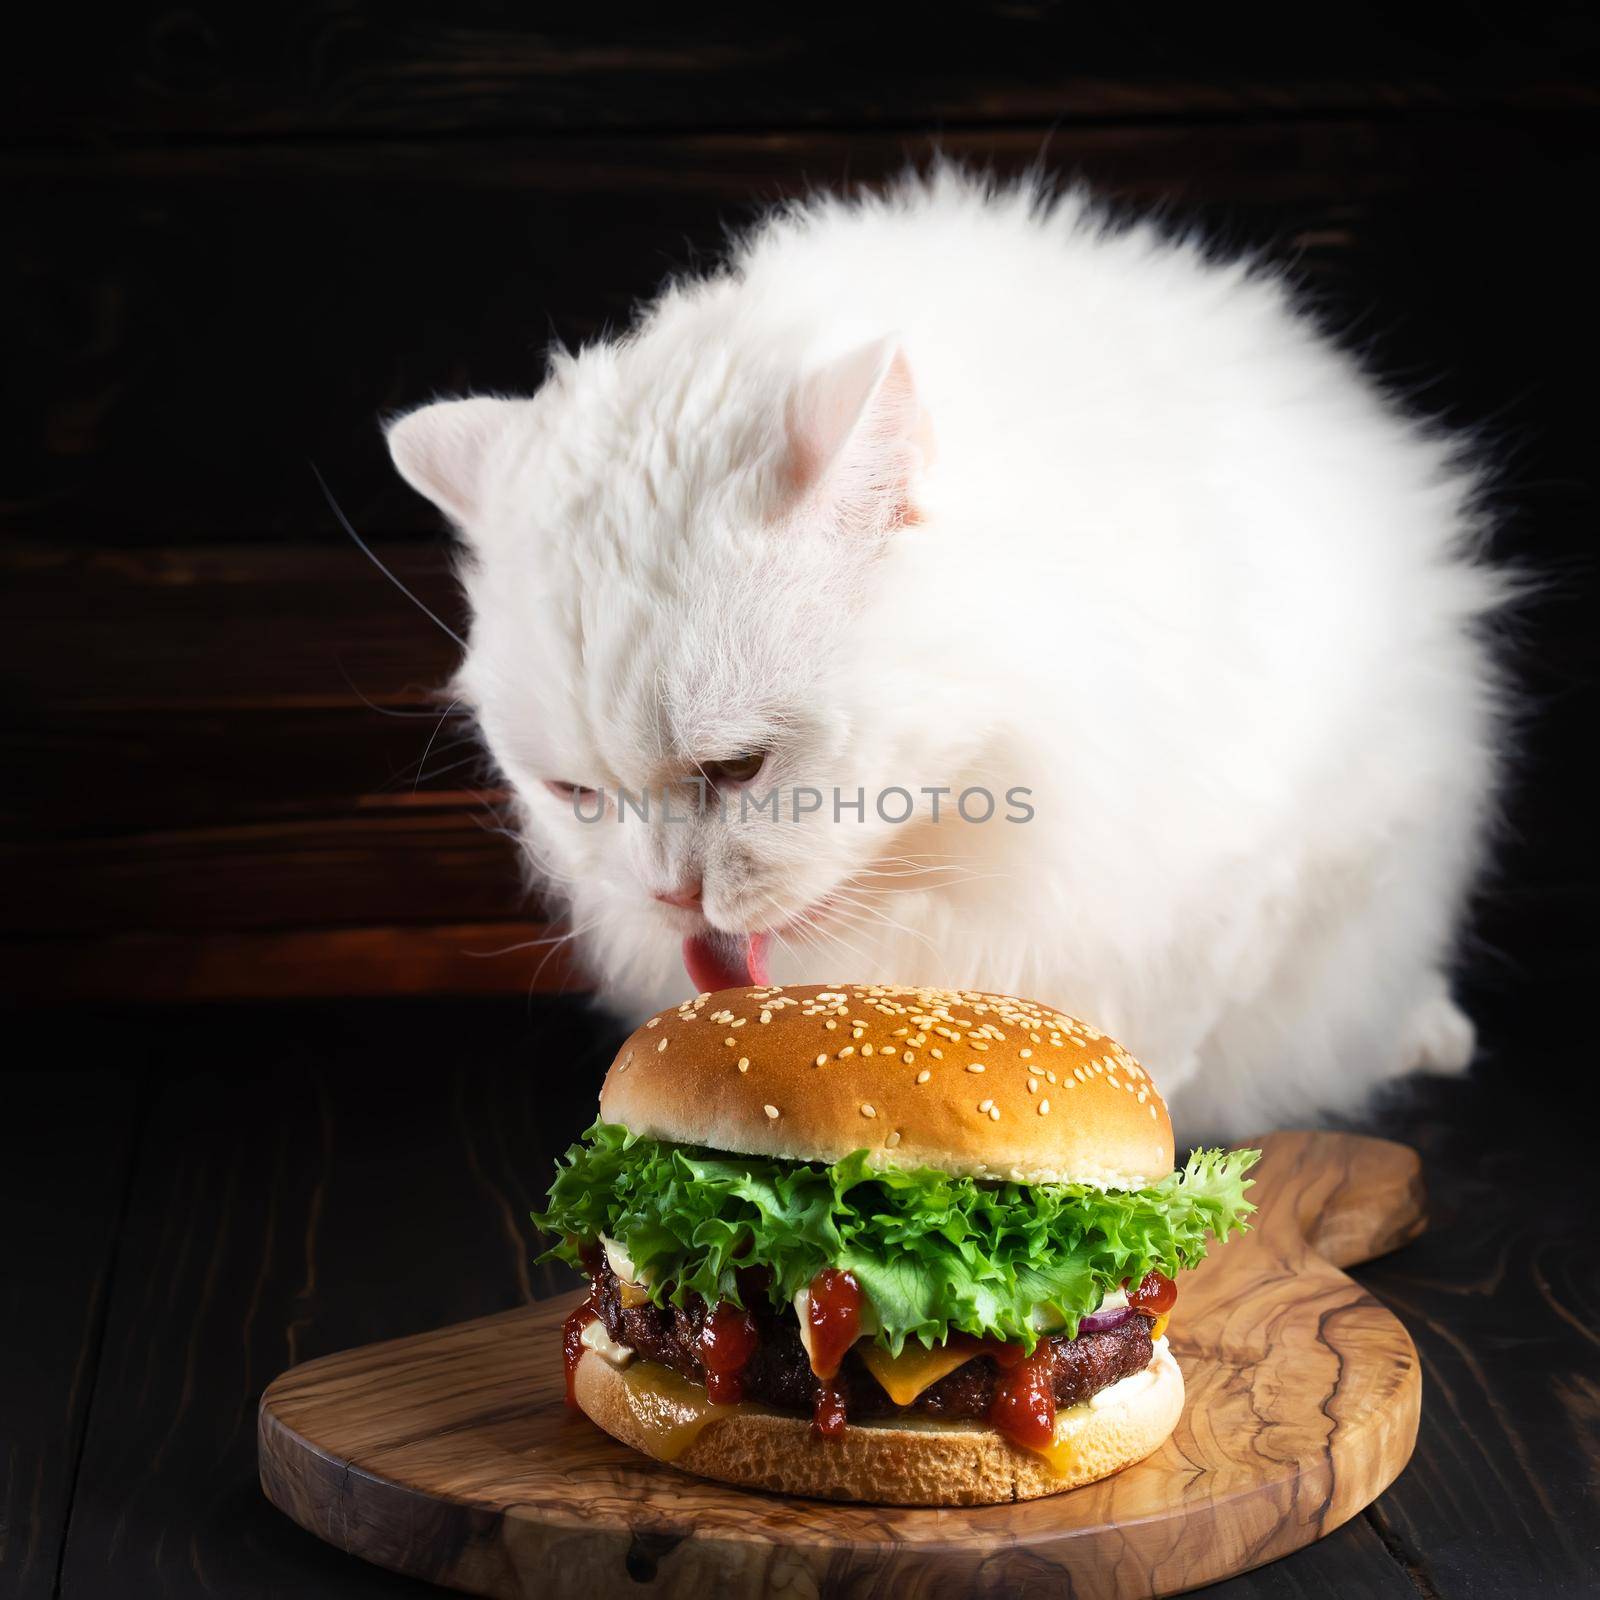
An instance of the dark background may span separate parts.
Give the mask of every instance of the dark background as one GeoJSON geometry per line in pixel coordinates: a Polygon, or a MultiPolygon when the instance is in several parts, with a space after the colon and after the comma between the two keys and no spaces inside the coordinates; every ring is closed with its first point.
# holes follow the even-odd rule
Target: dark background
{"type": "Polygon", "coordinates": [[[1597,714],[1593,211],[1600,168],[1600,25],[1586,5],[1462,6],[1444,16],[1349,6],[1279,17],[1286,33],[1226,26],[1227,13],[1027,4],[911,9],[433,7],[323,4],[127,6],[96,20],[58,8],[14,37],[0,109],[5,472],[0,504],[6,766],[0,944],[14,1005],[1,1125],[0,1594],[401,1593],[408,1587],[321,1549],[262,1504],[251,1480],[254,1397],[289,1362],[548,1293],[525,1220],[554,1153],[586,1119],[611,1040],[557,949],[482,955],[546,934],[498,834],[493,782],[438,696],[454,650],[344,539],[310,472],[314,459],[357,527],[443,616],[458,615],[436,517],[389,470],[376,418],[444,391],[534,386],[551,336],[574,343],[621,322],[664,273],[703,258],[765,198],[891,172],[932,147],[1014,172],[1032,160],[1291,267],[1329,323],[1424,410],[1475,432],[1497,466],[1501,551],[1530,574],[1533,594],[1506,628],[1522,716],[1498,869],[1481,900],[1464,985],[1487,1045],[1472,1080],[1397,1093],[1368,1122],[1423,1147],[1437,1203],[1429,1237],[1362,1274],[1413,1327],[1429,1388],[1420,1454],[1389,1496],[1317,1549],[1227,1587],[1242,1595],[1584,1593],[1596,1580],[1597,1261],[1582,1122],[1596,953],[1593,751],[1597,714]]]}

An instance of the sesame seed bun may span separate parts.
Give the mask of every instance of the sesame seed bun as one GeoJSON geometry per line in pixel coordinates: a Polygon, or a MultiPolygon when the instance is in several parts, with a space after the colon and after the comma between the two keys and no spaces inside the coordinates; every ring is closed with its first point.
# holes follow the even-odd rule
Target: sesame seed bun
{"type": "Polygon", "coordinates": [[[1071,1441],[1056,1465],[980,1423],[922,1419],[851,1424],[834,1440],[815,1438],[809,1420],[742,1404],[707,1424],[680,1453],[663,1448],[664,1430],[652,1424],[655,1410],[638,1379],[640,1363],[620,1371],[594,1352],[584,1352],[574,1372],[574,1395],[581,1410],[623,1444],[699,1476],[774,1492],[883,1504],[940,1506],[993,1504],[1056,1494],[1111,1475],[1153,1453],[1175,1429],[1185,1399],[1182,1375],[1163,1339],[1145,1371],[1058,1417],[1058,1437],[1071,1441]]]}
{"type": "Polygon", "coordinates": [[[705,994],[648,1020],[623,1044],[601,1090],[600,1115],[642,1136],[753,1155],[830,1163],[865,1147],[879,1165],[930,1166],[958,1175],[1030,1183],[1081,1183],[1134,1189],[1162,1179],[1173,1169],[1173,1135],[1167,1107],[1141,1066],[1122,1047],[1079,1019],[1030,1001],[977,992],[875,985],[768,985],[705,994]]]}

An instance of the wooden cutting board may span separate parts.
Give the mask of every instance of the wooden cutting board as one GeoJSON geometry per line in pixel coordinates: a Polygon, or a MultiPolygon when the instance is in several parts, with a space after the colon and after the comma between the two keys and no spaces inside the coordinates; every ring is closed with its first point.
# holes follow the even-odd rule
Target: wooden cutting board
{"type": "Polygon", "coordinates": [[[1184,1278],[1169,1337],[1186,1376],[1188,1401],[1175,1435],[1153,1457],[1107,1480],[1055,1497],[994,1507],[947,1510],[887,1508],[775,1497],[704,1482],[632,1453],[564,1406],[559,1329],[576,1296],[312,1361],[281,1375],[261,1398],[258,1438],[261,1481],[268,1498],[304,1528],[365,1560],[434,1582],[495,1597],[557,1596],[818,1594],[959,1596],[1051,1588],[1090,1600],[1173,1594],[1279,1558],[1338,1527],[1378,1495],[1407,1463],[1417,1432],[1421,1380],[1413,1342],[1393,1315],[1339,1270],[1406,1243],[1425,1223],[1418,1157],[1404,1146],[1329,1132],[1270,1135],[1257,1175],[1255,1227],[1184,1278]]]}

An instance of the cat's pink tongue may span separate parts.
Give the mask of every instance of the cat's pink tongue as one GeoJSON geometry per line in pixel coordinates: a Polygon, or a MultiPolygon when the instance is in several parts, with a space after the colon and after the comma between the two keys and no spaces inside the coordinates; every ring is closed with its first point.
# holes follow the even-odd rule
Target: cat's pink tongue
{"type": "Polygon", "coordinates": [[[714,992],[723,989],[768,983],[768,949],[771,938],[766,934],[753,934],[740,938],[714,934],[692,936],[684,940],[682,948],[684,962],[691,981],[698,992],[714,992]]]}

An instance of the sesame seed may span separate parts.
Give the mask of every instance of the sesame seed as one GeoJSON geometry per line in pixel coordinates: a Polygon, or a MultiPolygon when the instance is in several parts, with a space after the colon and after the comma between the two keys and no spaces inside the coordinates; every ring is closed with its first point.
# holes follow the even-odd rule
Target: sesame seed
{"type": "Polygon", "coordinates": [[[1027,1080],[1027,1086],[1029,1093],[1036,1093],[1039,1085],[1038,1079],[1030,1076],[1027,1080]]]}
{"type": "Polygon", "coordinates": [[[770,1023],[772,1014],[770,1010],[765,1009],[760,1012],[758,1020],[761,1024],[770,1023]]]}
{"type": "Polygon", "coordinates": [[[977,1108],[980,1113],[988,1113],[993,1107],[993,1099],[986,1099],[979,1103],[977,1108]]]}
{"type": "Polygon", "coordinates": [[[918,1073],[915,1081],[919,1084],[926,1083],[932,1075],[928,1069],[924,1069],[918,1073]]]}
{"type": "Polygon", "coordinates": [[[1149,1113],[1152,1119],[1156,1119],[1157,1115],[1155,1104],[1150,1104],[1148,1107],[1149,1113]]]}
{"type": "Polygon", "coordinates": [[[769,1119],[777,1119],[780,1113],[777,1107],[767,1103],[763,1108],[766,1115],[769,1119]]]}
{"type": "Polygon", "coordinates": [[[901,1134],[899,1130],[895,1130],[890,1133],[885,1141],[885,1145],[889,1148],[894,1148],[898,1146],[901,1141],[901,1134]]]}
{"type": "Polygon", "coordinates": [[[1040,1101],[1038,1108],[1038,1114],[1043,1115],[1048,1114],[1050,1107],[1050,1100],[1046,1098],[1040,1101]]]}
{"type": "Polygon", "coordinates": [[[902,1059],[905,1064],[912,1064],[915,1058],[912,1051],[906,1050],[903,1054],[902,1059]]]}
{"type": "Polygon", "coordinates": [[[966,1063],[965,1070],[970,1073],[983,1073],[985,1070],[984,1064],[976,1062],[966,1063]]]}
{"type": "Polygon", "coordinates": [[[855,1052],[855,1047],[852,1045],[848,1045],[841,1048],[837,1053],[837,1059],[844,1059],[852,1056],[855,1052]]]}
{"type": "Polygon", "coordinates": [[[818,1055],[815,1059],[815,1065],[818,1067],[825,1065],[828,1059],[826,1053],[818,1055]]]}
{"type": "Polygon", "coordinates": [[[1019,1053],[1019,1058],[1024,1059],[1029,1059],[1032,1055],[1032,1050],[1028,1048],[1022,1048],[1019,1053]]]}
{"type": "Polygon", "coordinates": [[[871,1118],[875,1118],[877,1114],[875,1108],[869,1103],[863,1103],[860,1108],[861,1113],[864,1117],[871,1118]]]}
{"type": "Polygon", "coordinates": [[[731,1047],[736,1044],[736,1039],[734,1035],[730,1035],[725,1038],[725,1046],[731,1047]]]}
{"type": "Polygon", "coordinates": [[[988,1114],[991,1120],[998,1121],[1000,1117],[999,1107],[991,1106],[988,1114]]]}
{"type": "Polygon", "coordinates": [[[870,1057],[874,1052],[874,1046],[869,1042],[861,1044],[861,1055],[864,1057],[870,1057]]]}
{"type": "Polygon", "coordinates": [[[668,1045],[669,1041],[667,1038],[662,1038],[659,1042],[657,1048],[658,1053],[664,1052],[668,1045]]]}
{"type": "Polygon", "coordinates": [[[943,1053],[938,1047],[934,1047],[929,1051],[933,1059],[943,1060],[943,1053]]]}
{"type": "Polygon", "coordinates": [[[653,1028],[657,1026],[661,1020],[659,1016],[649,1018],[645,1025],[646,1027],[653,1028]]]}

